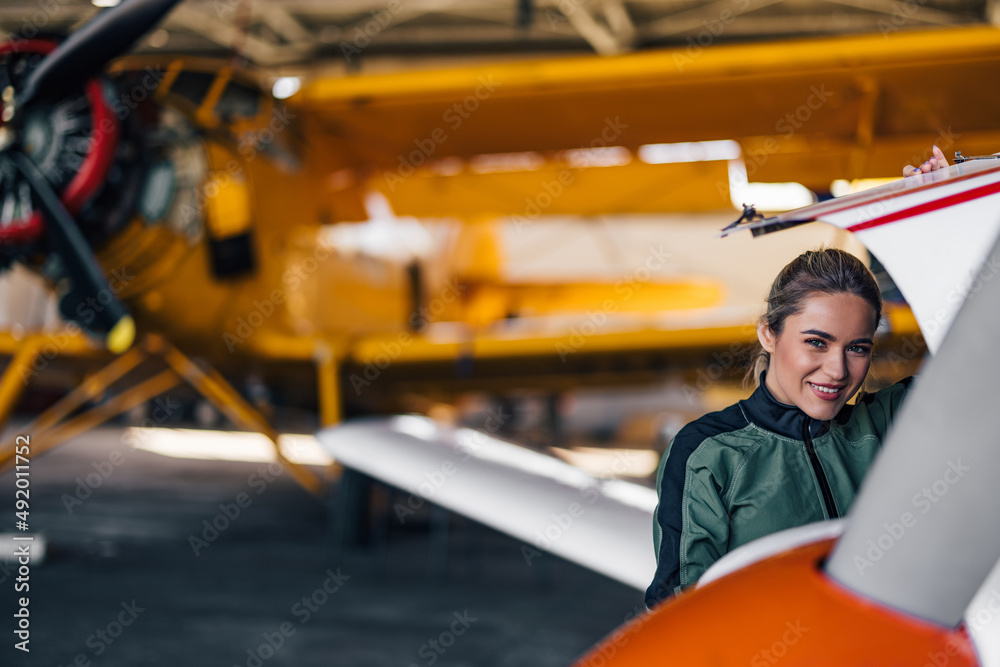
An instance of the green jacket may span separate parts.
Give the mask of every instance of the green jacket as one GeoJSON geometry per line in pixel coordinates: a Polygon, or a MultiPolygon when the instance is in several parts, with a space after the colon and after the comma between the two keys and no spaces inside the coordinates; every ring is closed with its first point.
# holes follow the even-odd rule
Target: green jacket
{"type": "Polygon", "coordinates": [[[658,503],[654,515],[654,542],[657,560],[656,574],[646,593],[646,604],[650,607],[696,582],[708,567],[726,553],[757,538],[791,527],[846,515],[860,485],[908,391],[912,377],[877,392],[864,395],[853,405],[846,405],[832,421],[815,421],[796,407],[777,402],[765,388],[762,375],[761,384],[750,397],[718,412],[708,414],[683,427],[669,444],[657,472],[658,503]]]}

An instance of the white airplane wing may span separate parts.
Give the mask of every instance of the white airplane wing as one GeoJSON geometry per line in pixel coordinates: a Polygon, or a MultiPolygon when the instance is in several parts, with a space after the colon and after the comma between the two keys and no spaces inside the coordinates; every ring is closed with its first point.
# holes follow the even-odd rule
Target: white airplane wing
{"type": "Polygon", "coordinates": [[[422,416],[403,415],[355,420],[322,430],[316,435],[325,450],[343,465],[524,541],[522,552],[528,565],[545,550],[643,591],[652,580],[655,569],[651,526],[657,497],[654,489],[621,480],[598,478],[553,457],[538,453],[472,429],[446,427],[422,416]]]}
{"type": "MultiPolygon", "coordinates": [[[[655,490],[622,481],[597,478],[554,458],[525,449],[471,429],[444,427],[424,417],[406,416],[359,420],[328,428],[316,434],[325,450],[342,464],[511,535],[525,543],[525,557],[529,564],[535,550],[551,552],[641,590],[652,580],[656,565],[651,542],[651,524],[656,501],[655,490]]],[[[725,234],[748,228],[756,235],[814,221],[828,222],[851,232],[882,262],[912,307],[930,350],[935,351],[967,294],[979,290],[995,268],[988,256],[1000,229],[1000,160],[972,161],[726,230],[725,234]]]]}
{"type": "Polygon", "coordinates": [[[975,289],[1000,269],[994,258],[985,262],[1000,229],[1000,160],[988,159],[965,162],[945,169],[907,178],[863,192],[827,201],[759,221],[726,229],[723,235],[749,228],[755,235],[813,221],[822,221],[852,232],[883,264],[910,305],[930,350],[936,352],[958,309],[971,289],[975,289]]]}

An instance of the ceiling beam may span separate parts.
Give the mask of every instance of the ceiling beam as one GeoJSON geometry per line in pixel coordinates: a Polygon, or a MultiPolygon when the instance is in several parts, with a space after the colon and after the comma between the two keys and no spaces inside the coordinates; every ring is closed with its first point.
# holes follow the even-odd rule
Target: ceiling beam
{"type": "Polygon", "coordinates": [[[573,27],[592,47],[598,53],[602,55],[613,55],[622,53],[628,50],[626,45],[606,27],[598,22],[588,5],[581,4],[573,7],[563,13],[573,27]]]}
{"type": "Polygon", "coordinates": [[[246,33],[241,28],[226,22],[210,13],[190,8],[186,8],[182,5],[170,16],[170,26],[178,25],[230,50],[241,44],[245,57],[262,66],[284,64],[303,58],[310,50],[308,46],[296,45],[277,45],[246,33]]]}
{"type": "Polygon", "coordinates": [[[718,25],[719,36],[739,21],[743,20],[742,16],[757,9],[781,2],[783,0],[742,0],[738,3],[728,0],[719,0],[650,22],[642,30],[643,36],[654,35],[660,37],[704,30],[713,25],[718,25]]]}
{"type": "Polygon", "coordinates": [[[272,29],[289,43],[302,45],[311,48],[318,44],[318,39],[282,6],[270,1],[265,2],[259,2],[253,6],[253,13],[269,25],[272,29]]]}
{"type": "Polygon", "coordinates": [[[948,26],[967,21],[968,17],[958,13],[936,9],[913,2],[907,3],[893,2],[886,0],[824,0],[828,3],[862,9],[904,19],[905,21],[914,20],[932,24],[948,26]]]}
{"type": "Polygon", "coordinates": [[[617,35],[622,42],[629,44],[634,42],[637,32],[636,28],[623,1],[621,0],[603,0],[602,9],[607,22],[612,31],[617,35]]]}

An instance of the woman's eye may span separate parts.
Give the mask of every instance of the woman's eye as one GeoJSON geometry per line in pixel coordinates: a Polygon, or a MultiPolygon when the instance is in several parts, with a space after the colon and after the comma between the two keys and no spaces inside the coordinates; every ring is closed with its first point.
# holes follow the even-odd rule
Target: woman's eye
{"type": "Polygon", "coordinates": [[[808,339],[805,344],[815,347],[823,347],[825,344],[825,342],[819,339],[808,339]]]}
{"type": "Polygon", "coordinates": [[[867,354],[870,352],[870,348],[866,346],[860,345],[850,346],[849,351],[860,354],[867,354]]]}

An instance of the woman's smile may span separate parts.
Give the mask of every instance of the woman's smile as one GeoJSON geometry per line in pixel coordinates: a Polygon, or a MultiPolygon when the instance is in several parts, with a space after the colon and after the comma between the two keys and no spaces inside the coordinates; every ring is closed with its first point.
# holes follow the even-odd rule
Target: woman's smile
{"type": "Polygon", "coordinates": [[[836,387],[836,388],[824,385],[820,385],[809,382],[810,386],[816,391],[817,395],[824,400],[836,400],[842,390],[843,390],[844,386],[836,387]]]}
{"type": "Polygon", "coordinates": [[[761,343],[770,355],[765,385],[777,401],[797,407],[814,419],[825,420],[833,418],[860,387],[866,376],[871,362],[871,351],[876,323],[874,309],[865,299],[850,293],[825,294],[816,293],[809,297],[801,311],[786,318],[781,333],[776,335],[764,324],[758,329],[761,343]]]}

